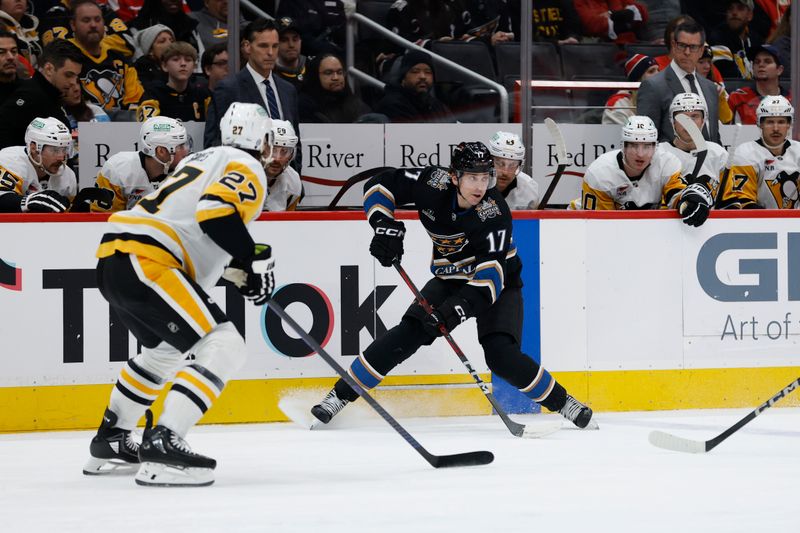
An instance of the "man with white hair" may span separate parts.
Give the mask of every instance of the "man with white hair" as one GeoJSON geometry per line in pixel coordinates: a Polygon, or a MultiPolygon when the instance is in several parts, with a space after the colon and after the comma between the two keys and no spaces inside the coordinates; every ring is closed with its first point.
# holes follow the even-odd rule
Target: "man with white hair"
{"type": "Polygon", "coordinates": [[[494,170],[496,181],[495,187],[499,190],[512,210],[536,209],[540,199],[538,185],[532,177],[521,171],[521,167],[524,162],[525,148],[519,136],[508,132],[498,131],[491,137],[488,147],[494,161],[494,170]]]}
{"type": "Polygon", "coordinates": [[[157,189],[168,173],[172,171],[190,153],[190,138],[183,123],[178,120],[164,116],[158,116],[147,119],[141,126],[139,136],[138,151],[125,151],[117,153],[107,160],[96,177],[96,187],[111,191],[113,195],[113,200],[103,205],[92,203],[91,210],[95,212],[109,211],[114,212],[132,208],[142,198],[157,189]]]}
{"type": "Polygon", "coordinates": [[[304,194],[300,176],[296,170],[289,165],[294,158],[296,147],[299,140],[292,125],[289,121],[272,119],[273,143],[272,154],[273,160],[266,168],[268,188],[268,194],[264,207],[265,211],[294,211],[304,194]]]}

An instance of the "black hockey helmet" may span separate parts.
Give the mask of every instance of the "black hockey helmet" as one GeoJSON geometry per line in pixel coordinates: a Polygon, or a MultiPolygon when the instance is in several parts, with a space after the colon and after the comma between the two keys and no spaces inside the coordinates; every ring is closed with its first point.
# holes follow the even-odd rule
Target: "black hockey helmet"
{"type": "Polygon", "coordinates": [[[483,143],[479,142],[460,142],[453,150],[451,158],[451,169],[459,175],[466,172],[481,173],[487,172],[491,173],[494,167],[493,158],[489,150],[483,143]]]}

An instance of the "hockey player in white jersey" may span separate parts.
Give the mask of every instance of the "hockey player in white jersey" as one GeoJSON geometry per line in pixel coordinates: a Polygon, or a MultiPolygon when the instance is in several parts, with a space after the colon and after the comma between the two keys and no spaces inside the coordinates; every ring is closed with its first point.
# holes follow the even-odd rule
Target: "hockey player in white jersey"
{"type": "Polygon", "coordinates": [[[264,209],[268,211],[294,211],[303,196],[303,189],[300,176],[296,170],[289,165],[294,158],[297,144],[299,140],[292,125],[289,121],[273,119],[273,161],[266,169],[268,184],[268,194],[264,209]]]}
{"type": "Polygon", "coordinates": [[[678,114],[685,114],[697,125],[698,129],[702,131],[708,115],[706,104],[696,93],[679,93],[673,98],[669,112],[675,135],[672,143],[662,142],[657,149],[670,153],[679,159],[681,163],[681,174],[687,182],[695,181],[701,178],[713,192],[718,188],[720,176],[727,159],[727,151],[720,145],[711,141],[706,141],[707,154],[697,176],[692,176],[696,162],[696,158],[694,154],[695,146],[690,136],[679,122],[674,119],[678,114]]]}
{"type": "Polygon", "coordinates": [[[781,209],[797,209],[800,205],[798,201],[798,179],[800,175],[800,143],[789,138],[795,109],[783,95],[764,97],[756,110],[758,126],[762,132],[759,139],[743,143],[736,148],[728,178],[720,187],[722,196],[719,202],[719,208],[749,209],[754,208],[781,209]]]}
{"type": "Polygon", "coordinates": [[[168,173],[172,171],[190,151],[190,140],[185,127],[181,121],[163,116],[156,116],[145,121],[140,129],[138,146],[139,150],[118,152],[107,160],[97,175],[95,185],[113,192],[113,199],[110,204],[102,205],[93,202],[90,209],[94,212],[119,211],[132,208],[140,199],[157,189],[168,173]]]}
{"type": "Polygon", "coordinates": [[[584,176],[580,201],[572,204],[574,208],[589,210],[648,209],[676,208],[685,223],[694,226],[700,226],[707,218],[713,202],[709,188],[703,183],[693,183],[687,186],[681,174],[681,164],[677,157],[665,151],[656,149],[658,131],[650,117],[633,115],[622,128],[622,149],[606,152],[589,165],[584,176]]]}
{"type": "Polygon", "coordinates": [[[222,145],[187,156],[162,184],[160,188],[138,202],[132,209],[112,214],[98,250],[98,285],[102,295],[142,345],[142,351],[122,367],[97,434],[90,444],[90,458],[83,470],[85,474],[100,474],[116,468],[137,466],[136,483],[143,485],[168,486],[207,485],[214,482],[215,460],[192,451],[185,439],[187,432],[215,402],[225,385],[245,361],[247,350],[241,335],[208,293],[228,268],[240,280],[236,288],[258,306],[266,303],[275,289],[270,246],[254,243],[246,226],[261,214],[267,189],[265,169],[271,162],[271,122],[265,110],[257,104],[233,103],[220,122],[222,145]],[[158,424],[154,426],[151,405],[167,382],[172,381],[158,424]],[[147,421],[140,447],[131,437],[131,431],[144,413],[147,421]],[[188,352],[195,356],[186,365],[188,352]]]}
{"type": "Polygon", "coordinates": [[[77,193],[77,182],[74,172],[65,164],[73,141],[69,129],[60,121],[51,117],[36,117],[28,126],[25,133],[25,146],[12,146],[0,150],[0,212],[10,213],[21,212],[53,213],[64,212],[68,210],[77,193]]]}
{"type": "Polygon", "coordinates": [[[491,137],[488,147],[494,159],[494,170],[496,181],[495,186],[501,193],[512,210],[536,209],[540,200],[538,184],[532,177],[521,171],[521,167],[524,161],[525,153],[525,148],[519,136],[508,132],[498,131],[491,137]]]}

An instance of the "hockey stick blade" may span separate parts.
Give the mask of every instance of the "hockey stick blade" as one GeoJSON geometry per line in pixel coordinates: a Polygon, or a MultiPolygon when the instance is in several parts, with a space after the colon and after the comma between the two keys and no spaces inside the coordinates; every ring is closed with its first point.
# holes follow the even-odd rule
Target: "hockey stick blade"
{"type": "Polygon", "coordinates": [[[326,352],[313,337],[303,330],[301,326],[274,300],[269,300],[268,305],[268,310],[274,313],[285,323],[315,352],[398,433],[434,468],[487,465],[493,461],[494,455],[488,451],[467,452],[449,455],[436,455],[429,452],[370,395],[326,352]]]}
{"type": "MultiPolygon", "coordinates": [[[[446,340],[490,403],[495,411],[512,434],[517,437],[528,438],[539,438],[553,432],[551,431],[540,432],[533,428],[526,431],[526,426],[510,419],[491,392],[486,384],[475,371],[470,362],[446,329],[442,326],[443,335],[446,340]]],[[[392,264],[412,292],[417,302],[429,314],[434,310],[416,286],[400,263],[397,261],[392,264]]]]}
{"type": "Polygon", "coordinates": [[[544,122],[555,144],[557,160],[558,165],[555,173],[548,187],[537,208],[544,209],[554,191],[556,186],[563,174],[567,166],[566,146],[561,132],[559,127],[551,118],[547,117],[544,122]]]}
{"type": "Polygon", "coordinates": [[[695,165],[691,176],[696,181],[701,170],[708,153],[707,143],[698,127],[691,118],[684,114],[678,114],[674,119],[685,129],[692,140],[695,146],[694,152],[696,159],[695,165]]]}
{"type": "Polygon", "coordinates": [[[668,450],[687,453],[704,453],[709,452],[729,437],[758,416],[764,411],[792,392],[800,386],[800,377],[777,393],[771,398],[749,413],[732,426],[717,436],[707,441],[699,441],[680,437],[660,431],[652,431],[647,439],[652,445],[668,450]]]}

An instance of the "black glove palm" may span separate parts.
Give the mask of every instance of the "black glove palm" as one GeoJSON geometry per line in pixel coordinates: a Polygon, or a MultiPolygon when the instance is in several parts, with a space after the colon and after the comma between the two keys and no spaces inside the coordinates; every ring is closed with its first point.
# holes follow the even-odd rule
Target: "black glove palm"
{"type": "Polygon", "coordinates": [[[423,323],[423,328],[430,336],[434,337],[443,336],[442,325],[448,334],[459,325],[470,317],[470,306],[466,300],[458,296],[452,296],[435,309],[426,317],[423,323]]]}
{"type": "Polygon", "coordinates": [[[95,202],[99,208],[106,211],[111,209],[114,196],[114,192],[110,189],[95,187],[86,187],[79,191],[74,200],[71,211],[76,212],[86,212],[90,211],[91,202],[95,202]]]}
{"type": "Polygon", "coordinates": [[[402,222],[386,218],[382,218],[376,223],[375,230],[375,234],[372,240],[369,248],[370,252],[379,262],[383,267],[390,267],[396,261],[400,261],[403,254],[403,240],[405,232],[405,228],[402,222]]]}
{"type": "Polygon", "coordinates": [[[69,200],[65,197],[57,192],[52,190],[43,190],[31,194],[23,198],[21,207],[23,212],[40,213],[59,213],[67,211],[70,206],[69,200]]]}
{"type": "Polygon", "coordinates": [[[271,246],[263,244],[256,244],[256,253],[248,262],[234,259],[225,270],[223,278],[232,282],[243,296],[257,305],[263,305],[270,299],[275,288],[275,283],[273,270],[274,266],[274,260],[271,255],[271,246]]]}
{"type": "Polygon", "coordinates": [[[709,188],[703,183],[693,183],[685,188],[678,203],[678,212],[686,224],[697,227],[701,226],[709,216],[710,209],[713,204],[713,199],[709,188]]]}

